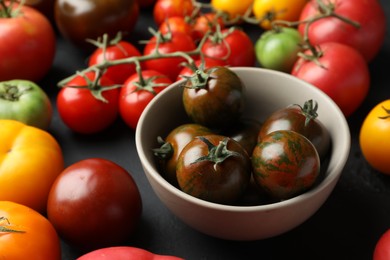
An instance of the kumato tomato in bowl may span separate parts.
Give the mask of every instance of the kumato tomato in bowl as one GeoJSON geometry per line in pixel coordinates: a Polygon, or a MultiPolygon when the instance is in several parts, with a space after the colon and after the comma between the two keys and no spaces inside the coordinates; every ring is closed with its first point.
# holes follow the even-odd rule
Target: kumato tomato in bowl
{"type": "MultiPolygon", "coordinates": [[[[168,158],[174,153],[169,149],[178,147],[164,141],[171,132],[182,124],[200,124],[192,121],[197,117],[189,117],[184,106],[183,92],[191,85],[184,79],[174,83],[161,92],[158,97],[150,102],[140,117],[136,131],[136,143],[137,151],[145,173],[153,189],[164,205],[183,222],[202,233],[223,239],[244,241],[270,238],[287,232],[302,224],[318,211],[334,189],[341,175],[350,151],[350,131],[344,115],[334,101],[316,87],[287,73],[262,68],[248,67],[233,67],[229,69],[237,75],[241,82],[235,81],[240,87],[234,86],[232,94],[228,94],[226,84],[224,90],[227,104],[236,104],[231,100],[242,99],[237,109],[241,111],[237,122],[221,127],[211,124],[205,126],[215,134],[225,136],[219,143],[213,141],[208,132],[194,137],[180,152],[178,162],[196,154],[199,158],[187,164],[193,175],[186,176],[180,163],[176,164],[176,177],[180,182],[172,181],[172,170],[167,178],[161,153],[168,158]],[[319,153],[310,139],[286,126],[289,120],[277,130],[280,134],[270,133],[275,145],[268,157],[259,153],[260,144],[269,138],[255,138],[268,117],[274,112],[294,105],[295,111],[311,109],[310,120],[320,122],[328,135],[329,144],[325,155],[319,153]],[[246,146],[246,153],[237,148],[237,142],[241,143],[243,138],[234,138],[225,133],[237,132],[243,122],[259,122],[245,136],[245,140],[256,140],[253,149],[253,144],[246,146]],[[280,166],[275,159],[267,171],[264,167],[254,168],[263,156],[266,163],[272,153],[282,150],[287,155],[279,154],[280,166]],[[214,161],[213,168],[205,163],[210,154],[225,157],[214,161]],[[246,166],[237,167],[239,174],[233,173],[233,159],[246,166]],[[219,179],[209,172],[217,174],[232,174],[219,179]],[[249,156],[253,167],[248,171],[247,162],[249,156]],[[225,159],[230,161],[226,170],[220,170],[225,164],[225,159]],[[296,139],[292,142],[287,141],[280,144],[283,140],[291,140],[296,139]],[[276,140],[281,133],[284,137],[276,140]],[[287,179],[283,174],[291,174],[287,179]],[[308,146],[301,150],[302,145],[308,146]],[[194,149],[188,149],[191,144],[194,149]],[[208,148],[209,154],[204,154],[208,148]],[[201,167],[195,167],[198,163],[201,167]]],[[[198,94],[202,92],[205,96],[219,93],[216,89],[219,84],[228,82],[211,76],[201,83],[207,85],[207,89],[200,89],[198,94]]],[[[215,108],[222,99],[216,99],[220,101],[198,103],[208,107],[202,113],[215,108]]],[[[196,76],[205,76],[201,73],[196,76]]]]}

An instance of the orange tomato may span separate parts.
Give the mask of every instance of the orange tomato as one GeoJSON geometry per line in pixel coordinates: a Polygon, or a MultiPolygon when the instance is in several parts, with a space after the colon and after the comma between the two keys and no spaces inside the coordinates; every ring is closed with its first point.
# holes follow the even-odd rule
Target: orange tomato
{"type": "Polygon", "coordinates": [[[211,2],[211,6],[212,6],[214,10],[221,12],[227,13],[228,14],[230,18],[235,18],[235,17],[240,15],[244,15],[246,12],[251,6],[253,2],[253,0],[212,0],[211,2]]]}
{"type": "Polygon", "coordinates": [[[301,13],[308,0],[254,0],[253,5],[253,13],[257,19],[261,20],[260,25],[262,28],[268,30],[272,28],[271,22],[275,20],[280,20],[292,22],[298,21],[301,13]]]}
{"type": "Polygon", "coordinates": [[[0,120],[0,201],[6,200],[22,204],[42,213],[45,212],[48,195],[52,184],[59,173],[63,170],[64,164],[62,152],[60,147],[56,140],[47,132],[38,128],[30,126],[14,120],[0,120]]]}
{"type": "Polygon", "coordinates": [[[60,240],[52,224],[42,215],[30,208],[20,204],[8,201],[0,201],[0,259],[25,260],[25,259],[44,260],[61,260],[61,253],[60,240]]]}
{"type": "Polygon", "coordinates": [[[390,147],[390,99],[381,102],[374,107],[367,115],[361,127],[359,139],[360,143],[360,147],[364,157],[369,164],[375,169],[380,172],[384,174],[390,175],[390,165],[389,161],[390,147]]]}

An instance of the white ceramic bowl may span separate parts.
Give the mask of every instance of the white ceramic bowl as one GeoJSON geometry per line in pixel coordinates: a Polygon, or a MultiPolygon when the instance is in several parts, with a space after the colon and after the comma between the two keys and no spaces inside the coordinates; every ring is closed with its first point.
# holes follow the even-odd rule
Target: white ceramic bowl
{"type": "Polygon", "coordinates": [[[251,67],[232,68],[242,80],[246,87],[247,104],[245,115],[256,115],[261,120],[274,111],[281,108],[294,103],[302,104],[309,99],[314,99],[319,103],[318,118],[326,127],[330,134],[332,142],[331,154],[328,167],[325,172],[325,178],[316,186],[308,192],[287,200],[271,204],[254,206],[232,206],[213,203],[196,198],[181,191],[166,181],[160,174],[151,149],[157,147],[156,136],[166,136],[170,130],[182,123],[186,117],[181,101],[182,89],[179,81],[173,84],[161,93],[147,106],[140,119],[136,131],[136,145],[138,154],[147,178],[156,194],[169,210],[185,223],[199,231],[214,237],[232,240],[256,240],[272,237],[286,232],[300,225],[310,217],[320,208],[331,193],[338,181],[349,155],[350,147],[350,134],[348,125],[342,112],[330,98],[317,88],[290,75],[281,72],[251,67]]]}

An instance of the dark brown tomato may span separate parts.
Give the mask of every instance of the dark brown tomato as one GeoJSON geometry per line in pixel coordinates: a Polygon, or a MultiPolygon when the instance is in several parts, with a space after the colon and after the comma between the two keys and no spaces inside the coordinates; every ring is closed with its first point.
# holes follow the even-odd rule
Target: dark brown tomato
{"type": "Polygon", "coordinates": [[[203,72],[197,71],[202,74],[195,75],[189,80],[186,82],[183,94],[183,102],[185,110],[188,116],[196,123],[204,125],[210,128],[223,128],[236,123],[241,116],[244,106],[244,85],[236,73],[227,67],[218,67],[220,66],[207,69],[203,72]]]}
{"type": "Polygon", "coordinates": [[[311,99],[305,102],[303,107],[296,105],[291,105],[276,111],[270,115],[264,122],[259,132],[258,139],[259,143],[268,133],[278,130],[293,130],[303,135],[313,143],[322,159],[328,154],[331,142],[329,133],[323,124],[317,118],[316,106],[311,99]]]}
{"type": "Polygon", "coordinates": [[[50,21],[54,21],[54,6],[55,0],[26,0],[25,3],[25,4],[34,8],[43,13],[50,21]]]}
{"type": "Polygon", "coordinates": [[[120,31],[126,38],[133,30],[139,17],[139,7],[136,0],[57,0],[54,7],[55,21],[58,28],[63,36],[77,46],[87,50],[93,50],[94,46],[85,40],[90,39],[95,40],[107,33],[110,38],[114,38],[120,31]]]}
{"type": "Polygon", "coordinates": [[[278,130],[264,136],[261,142],[257,144],[253,151],[251,159],[254,179],[261,189],[273,198],[280,200],[285,200],[298,195],[313,187],[320,174],[320,161],[318,153],[312,143],[304,136],[294,131],[286,130],[278,130]]]}
{"type": "Polygon", "coordinates": [[[197,136],[213,134],[209,128],[198,124],[190,123],[179,126],[172,130],[163,141],[161,147],[153,150],[156,157],[158,157],[164,176],[171,184],[177,186],[176,170],[176,166],[179,155],[185,146],[197,136]]]}
{"type": "Polygon", "coordinates": [[[195,138],[185,146],[179,156],[176,169],[178,184],[182,191],[195,197],[211,202],[225,204],[232,204],[238,200],[244,193],[249,185],[251,174],[251,164],[249,156],[241,145],[231,138],[220,135],[207,135],[205,136],[199,136],[195,138]]]}
{"type": "Polygon", "coordinates": [[[248,155],[251,155],[253,150],[257,143],[258,136],[261,126],[261,122],[258,121],[253,119],[246,118],[242,118],[238,123],[227,129],[223,131],[224,135],[228,136],[233,139],[240,143],[245,149],[247,151],[248,155]]]}

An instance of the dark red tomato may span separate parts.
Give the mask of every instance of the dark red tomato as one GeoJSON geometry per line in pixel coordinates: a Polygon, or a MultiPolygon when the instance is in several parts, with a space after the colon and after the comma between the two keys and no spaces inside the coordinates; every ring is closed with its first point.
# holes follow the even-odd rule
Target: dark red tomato
{"type": "MultiPolygon", "coordinates": [[[[310,83],[325,92],[341,109],[345,116],[351,115],[361,104],[364,100],[369,90],[370,82],[370,77],[368,65],[361,54],[353,48],[346,45],[334,42],[320,44],[317,49],[321,54],[318,61],[321,65],[314,61],[300,57],[294,65],[291,74],[310,83]]],[[[308,50],[304,54],[313,56],[312,51],[308,50]]]]}
{"type": "Polygon", "coordinates": [[[200,76],[203,77],[201,83],[198,79],[198,74],[195,78],[195,81],[189,80],[187,81],[183,90],[183,104],[186,113],[193,122],[204,125],[210,128],[222,128],[230,126],[236,123],[241,116],[244,108],[245,88],[241,80],[235,72],[226,67],[213,67],[204,71],[200,76]]]}
{"type": "Polygon", "coordinates": [[[233,27],[231,28],[224,28],[221,32],[217,32],[210,36],[201,47],[201,51],[206,57],[218,59],[225,59],[227,64],[232,67],[239,66],[254,66],[256,57],[253,43],[247,33],[242,30],[233,27]]]}
{"type": "Polygon", "coordinates": [[[249,184],[251,175],[251,165],[249,157],[245,150],[239,143],[228,137],[217,135],[207,135],[196,137],[185,146],[179,156],[176,171],[178,183],[182,191],[193,196],[207,201],[224,204],[231,204],[237,201],[244,193],[249,184]]]}
{"type": "Polygon", "coordinates": [[[225,25],[223,19],[217,15],[218,14],[214,12],[210,12],[208,13],[200,14],[200,15],[196,17],[193,25],[192,25],[194,33],[195,39],[198,40],[202,39],[206,34],[207,33],[215,33],[217,29],[218,25],[220,29],[224,29],[225,25]]]}
{"type": "Polygon", "coordinates": [[[186,18],[182,16],[172,16],[174,17],[169,17],[161,23],[159,27],[159,31],[163,34],[165,34],[171,32],[171,33],[180,32],[187,34],[193,38],[194,38],[194,35],[192,25],[188,22],[186,18]]]}
{"type": "Polygon", "coordinates": [[[164,178],[172,184],[177,186],[176,169],[177,161],[181,152],[185,146],[197,136],[208,135],[213,133],[210,129],[204,126],[197,124],[192,123],[188,123],[179,126],[175,128],[168,134],[164,140],[160,140],[161,147],[157,148],[153,150],[154,154],[158,159],[164,174],[164,178]]]}
{"type": "Polygon", "coordinates": [[[106,32],[112,39],[116,36],[118,32],[122,32],[126,36],[132,32],[138,19],[139,13],[139,7],[136,0],[57,0],[55,3],[55,18],[56,24],[61,34],[67,39],[79,47],[89,50],[93,50],[93,45],[86,42],[86,39],[96,40],[97,38],[102,37],[106,32]]]}
{"type": "MultiPolygon", "coordinates": [[[[195,65],[198,70],[200,68],[202,63],[203,63],[203,69],[206,69],[219,66],[223,66],[227,65],[225,60],[220,59],[205,58],[202,60],[203,59],[199,59],[195,60],[195,65]]],[[[193,75],[194,75],[195,71],[186,63],[188,65],[183,66],[182,70],[179,73],[177,80],[180,80],[186,76],[189,77],[193,75]]]]}
{"type": "MultiPolygon", "coordinates": [[[[180,32],[176,32],[171,35],[163,35],[160,37],[153,36],[146,45],[143,52],[144,55],[151,55],[156,54],[157,49],[160,54],[166,54],[179,51],[184,52],[194,51],[197,48],[192,38],[188,35],[180,32]]],[[[173,57],[169,58],[155,58],[144,61],[143,64],[144,68],[148,70],[155,70],[160,72],[166,75],[173,81],[175,81],[181,69],[182,69],[181,64],[186,61],[183,57],[173,57]]]]}
{"type": "MultiPolygon", "coordinates": [[[[110,61],[128,58],[137,56],[141,56],[140,52],[134,45],[129,42],[125,41],[119,41],[105,48],[101,47],[97,48],[92,54],[89,59],[89,66],[91,66],[104,62],[105,60],[110,61]]],[[[111,66],[106,70],[105,75],[108,78],[116,84],[123,84],[126,79],[130,76],[136,72],[134,63],[126,63],[128,64],[123,64],[111,66]]]]}
{"type": "Polygon", "coordinates": [[[95,158],[90,158],[79,161],[69,166],[57,177],[50,191],[47,206],[47,210],[48,218],[55,228],[61,237],[71,245],[82,251],[90,251],[99,248],[118,245],[123,243],[131,237],[137,227],[142,211],[142,200],[136,183],[130,174],[125,169],[113,162],[105,159],[95,158]]]}
{"type": "Polygon", "coordinates": [[[144,109],[155,96],[173,82],[165,75],[156,71],[150,70],[145,70],[141,72],[142,76],[141,80],[138,74],[139,73],[135,73],[128,78],[123,85],[120,91],[119,100],[119,112],[121,117],[127,125],[131,127],[132,129],[136,129],[139,119],[144,109]]]}
{"type": "Polygon", "coordinates": [[[375,247],[373,255],[373,260],[386,260],[390,259],[390,229],[389,229],[381,235],[376,244],[375,247]]]}
{"type": "MultiPolygon", "coordinates": [[[[308,33],[308,38],[313,45],[318,45],[327,42],[337,42],[349,45],[355,48],[361,52],[366,61],[372,60],[378,53],[384,41],[386,29],[386,19],[384,11],[381,6],[379,1],[375,0],[368,1],[364,0],[333,0],[324,2],[337,14],[360,24],[358,28],[335,17],[329,17],[318,20],[310,25],[308,33]]],[[[303,9],[300,17],[300,21],[310,19],[320,14],[320,8],[316,0],[311,0],[303,9]]],[[[305,25],[301,24],[299,27],[300,32],[304,35],[305,25]]]]}
{"type": "Polygon", "coordinates": [[[130,259],[137,260],[185,260],[182,258],[174,256],[164,255],[155,254],[149,251],[139,248],[127,246],[116,246],[114,247],[110,247],[98,249],[87,253],[83,255],[75,260],[132,260],[130,259]]]}
{"type": "MultiPolygon", "coordinates": [[[[57,108],[61,119],[69,128],[76,132],[84,134],[90,134],[99,132],[107,128],[114,122],[118,115],[119,90],[117,89],[104,90],[105,86],[113,85],[113,82],[103,76],[99,81],[99,86],[96,86],[96,89],[90,89],[86,80],[83,76],[77,75],[58,92],[57,99],[57,108]],[[104,100],[99,99],[99,90],[104,100]]],[[[89,72],[85,76],[91,81],[95,80],[95,72],[89,72]]]]}
{"type": "Polygon", "coordinates": [[[254,119],[246,118],[241,118],[238,123],[228,128],[223,130],[223,134],[233,139],[242,145],[245,150],[247,151],[248,155],[251,155],[253,150],[257,143],[259,133],[262,123],[254,119]]]}
{"type": "Polygon", "coordinates": [[[195,8],[192,0],[157,0],[154,6],[153,13],[154,20],[155,22],[158,26],[165,21],[168,17],[179,16],[185,17],[186,16],[191,16],[195,8]]]}
{"type": "Polygon", "coordinates": [[[0,66],[0,81],[19,79],[31,80],[36,82],[40,80],[47,74],[53,63],[56,47],[56,39],[54,30],[47,18],[35,9],[28,6],[20,6],[16,3],[9,7],[9,1],[1,1],[3,5],[0,6],[0,55],[1,59],[0,66]]]}
{"type": "Polygon", "coordinates": [[[284,200],[294,197],[308,190],[315,184],[320,172],[320,158],[313,144],[304,136],[294,131],[286,130],[279,130],[270,133],[259,142],[254,149],[251,156],[254,180],[258,184],[260,189],[266,193],[271,197],[275,199],[284,200]]]}
{"type": "Polygon", "coordinates": [[[304,105],[294,104],[280,109],[274,112],[267,117],[258,133],[258,143],[269,133],[278,130],[291,130],[300,133],[310,140],[316,148],[321,158],[323,158],[328,154],[330,146],[330,137],[329,133],[323,124],[317,117],[318,116],[317,111],[318,105],[312,100],[307,100],[304,105]]]}

